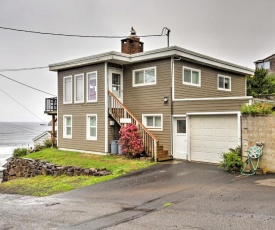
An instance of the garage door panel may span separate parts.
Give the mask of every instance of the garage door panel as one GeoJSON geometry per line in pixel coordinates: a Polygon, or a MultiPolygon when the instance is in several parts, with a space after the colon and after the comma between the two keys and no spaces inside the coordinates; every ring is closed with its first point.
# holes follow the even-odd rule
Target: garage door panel
{"type": "Polygon", "coordinates": [[[235,148],[238,144],[238,128],[237,115],[210,115],[196,116],[194,115],[190,117],[190,142],[191,156],[191,160],[215,163],[219,163],[221,161],[221,157],[222,153],[227,152],[229,148],[235,148]]]}

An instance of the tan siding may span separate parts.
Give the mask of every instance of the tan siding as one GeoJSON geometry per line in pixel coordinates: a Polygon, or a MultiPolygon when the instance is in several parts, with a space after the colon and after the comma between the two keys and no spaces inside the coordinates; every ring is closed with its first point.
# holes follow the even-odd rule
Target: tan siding
{"type": "Polygon", "coordinates": [[[243,76],[216,69],[198,64],[185,61],[175,61],[174,77],[175,85],[175,99],[189,98],[193,98],[216,97],[226,97],[241,96],[245,96],[245,76],[243,76]],[[196,69],[201,70],[201,87],[192,86],[183,84],[183,66],[190,67],[196,69]],[[218,74],[227,76],[231,77],[231,91],[227,92],[227,91],[218,90],[218,82],[217,78],[218,74]]]}
{"type": "MultiPolygon", "coordinates": [[[[58,148],[65,148],[98,152],[105,152],[105,111],[104,107],[105,103],[105,95],[104,97],[105,85],[104,80],[105,76],[104,63],[96,65],[72,69],[73,70],[60,71],[58,74],[58,141],[58,148]],[[83,73],[91,72],[93,71],[97,71],[97,91],[98,89],[97,102],[95,103],[86,103],[86,75],[84,81],[84,98],[85,102],[81,103],[63,104],[63,77],[83,73]],[[86,140],[86,114],[97,114],[97,141],[91,140],[86,140]],[[63,115],[72,115],[72,139],[63,138],[63,115]]],[[[74,85],[74,79],[73,82],[74,85]]]]}
{"type": "Polygon", "coordinates": [[[240,109],[243,104],[248,102],[248,100],[208,100],[206,101],[177,101],[173,103],[173,114],[184,114],[194,112],[223,112],[236,111],[240,111],[240,109]]]}
{"type": "Polygon", "coordinates": [[[170,94],[171,90],[171,63],[170,59],[166,59],[139,64],[128,65],[124,67],[124,103],[139,120],[142,121],[142,114],[163,114],[163,131],[153,131],[152,133],[158,138],[160,145],[163,145],[165,150],[168,150],[170,154],[171,145],[170,136],[171,123],[170,114],[171,98],[170,94]],[[157,84],[155,85],[142,86],[136,87],[132,87],[132,71],[138,69],[156,66],[157,78],[157,84]],[[164,96],[169,96],[169,104],[164,106],[163,100],[164,96]]]}

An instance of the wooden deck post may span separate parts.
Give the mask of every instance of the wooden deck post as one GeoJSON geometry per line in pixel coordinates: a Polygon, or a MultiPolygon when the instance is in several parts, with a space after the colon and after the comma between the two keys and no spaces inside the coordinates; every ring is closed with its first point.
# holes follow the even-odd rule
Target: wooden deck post
{"type": "Polygon", "coordinates": [[[52,129],[51,134],[52,148],[55,147],[55,124],[56,118],[55,120],[55,116],[53,113],[52,118],[52,129]]]}

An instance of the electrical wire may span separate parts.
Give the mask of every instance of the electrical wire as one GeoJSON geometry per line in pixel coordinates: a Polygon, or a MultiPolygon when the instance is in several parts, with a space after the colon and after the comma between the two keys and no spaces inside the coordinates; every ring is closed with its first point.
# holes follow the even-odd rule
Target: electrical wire
{"type": "Polygon", "coordinates": [[[1,91],[6,95],[13,100],[18,104],[21,106],[33,115],[37,118],[43,122],[47,123],[39,117],[27,108],[14,98],[1,89],[0,90],[1,91]]]}
{"type": "MultiPolygon", "coordinates": [[[[68,34],[58,33],[44,32],[28,30],[18,29],[13,28],[5,27],[0,26],[0,29],[9,30],[19,32],[31,33],[43,35],[63,36],[70,37],[88,38],[124,38],[129,36],[115,36],[97,35],[80,35],[68,34]]],[[[168,28],[164,27],[161,34],[151,35],[142,35],[137,37],[152,37],[165,36],[165,34],[163,34],[165,28],[167,31],[167,29],[168,28]]]]}
{"type": "Polygon", "coordinates": [[[43,66],[45,67],[37,67],[23,68],[8,69],[0,69],[0,72],[5,72],[18,71],[33,70],[40,69],[44,69],[49,67],[47,66],[43,66]]]}
{"type": "Polygon", "coordinates": [[[28,85],[24,83],[18,81],[8,77],[2,74],[0,74],[0,76],[4,77],[5,78],[20,84],[27,87],[40,92],[50,95],[55,97],[57,96],[52,94],[39,89],[28,85]]]}

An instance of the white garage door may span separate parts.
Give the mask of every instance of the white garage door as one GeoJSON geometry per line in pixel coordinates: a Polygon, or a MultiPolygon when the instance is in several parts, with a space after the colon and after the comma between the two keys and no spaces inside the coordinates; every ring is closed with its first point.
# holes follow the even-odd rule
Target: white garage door
{"type": "Polygon", "coordinates": [[[190,117],[190,144],[191,160],[196,161],[208,162],[213,163],[219,163],[221,160],[221,155],[223,152],[227,152],[229,148],[235,148],[239,144],[237,115],[194,115],[190,117]]]}

